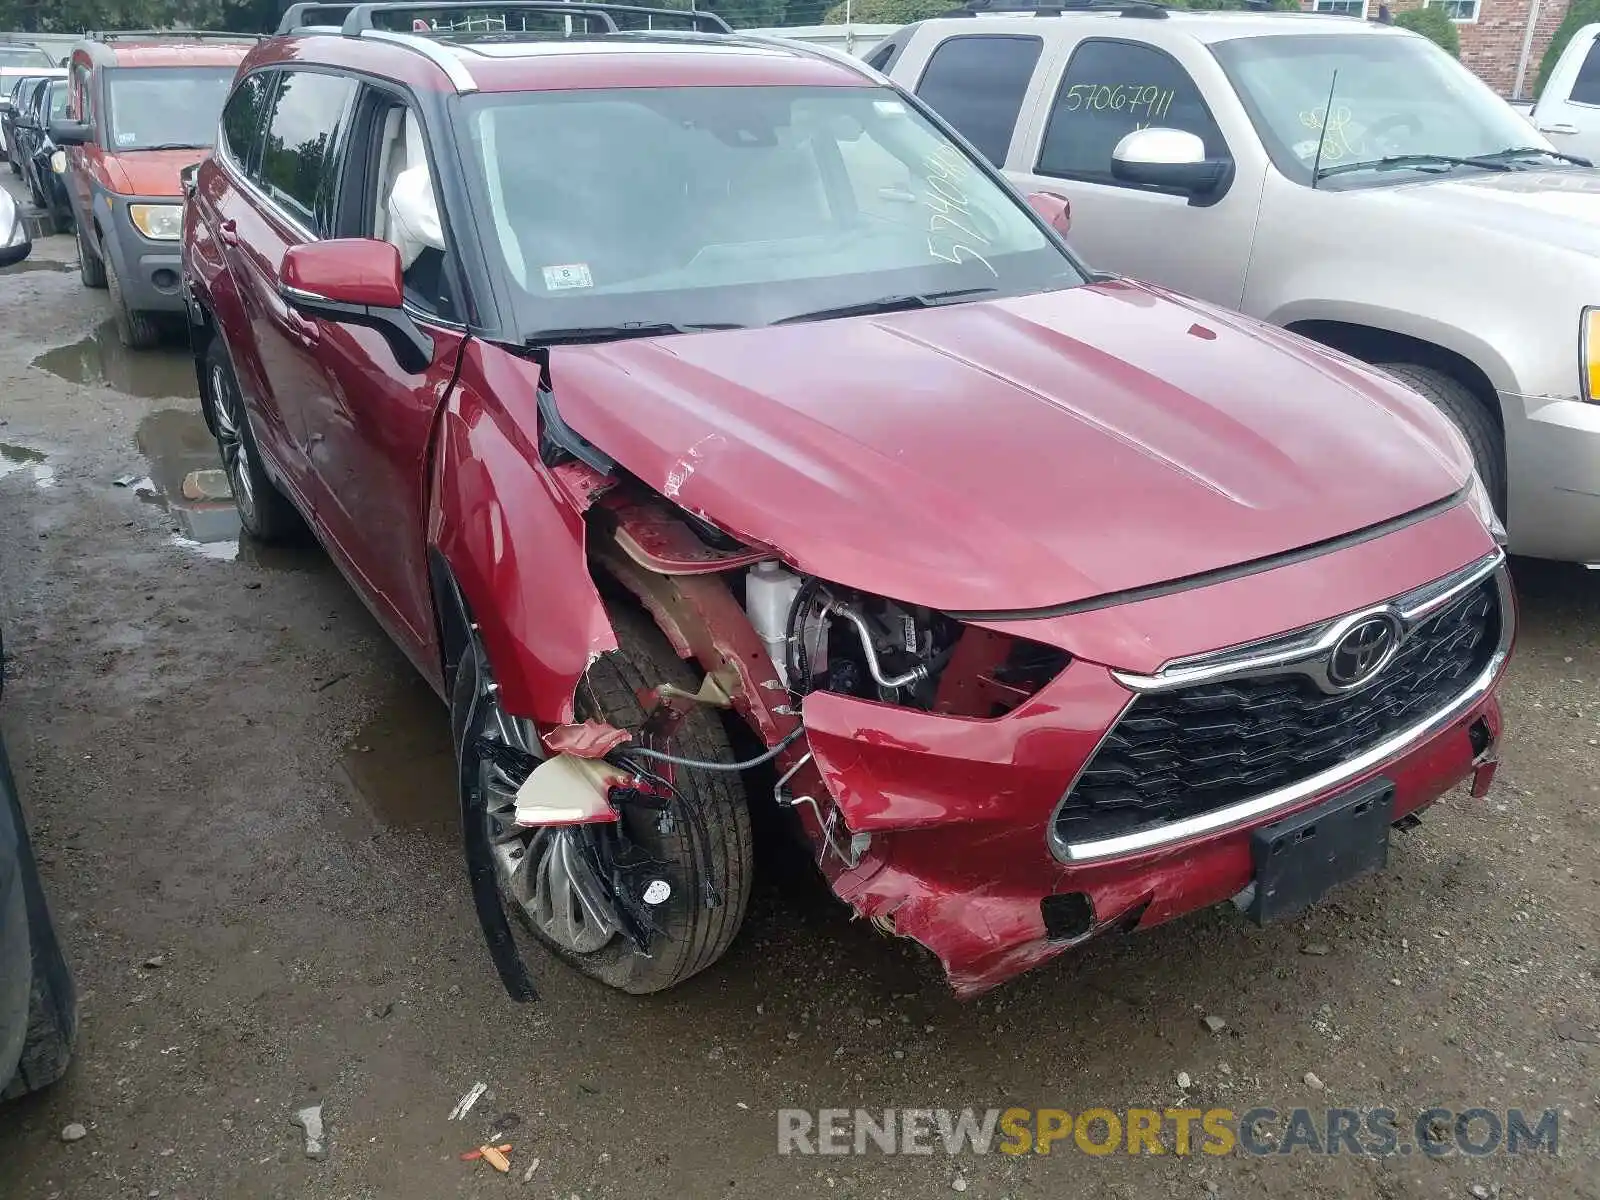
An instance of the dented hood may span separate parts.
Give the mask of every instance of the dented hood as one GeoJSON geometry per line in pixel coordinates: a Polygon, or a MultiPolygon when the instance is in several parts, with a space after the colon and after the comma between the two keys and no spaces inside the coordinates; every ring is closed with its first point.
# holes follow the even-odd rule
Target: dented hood
{"type": "Polygon", "coordinates": [[[1460,442],[1425,401],[1357,364],[1244,318],[1120,280],[1028,297],[879,316],[553,349],[549,366],[559,411],[577,432],[679,504],[745,537],[776,547],[799,570],[890,597],[956,611],[1043,607],[1190,575],[1305,546],[1378,523],[1448,496],[1471,476],[1460,442]]]}

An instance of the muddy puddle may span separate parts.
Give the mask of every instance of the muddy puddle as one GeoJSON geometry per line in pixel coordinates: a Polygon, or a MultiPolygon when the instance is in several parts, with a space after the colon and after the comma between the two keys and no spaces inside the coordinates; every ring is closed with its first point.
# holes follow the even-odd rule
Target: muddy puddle
{"type": "MultiPolygon", "coordinates": [[[[389,687],[374,715],[361,727],[343,755],[342,770],[374,820],[384,829],[394,831],[421,831],[443,840],[458,837],[454,764],[447,711],[438,697],[419,676],[406,672],[389,687]]],[[[320,682],[318,687],[346,686],[341,677],[320,682]]]]}
{"type": "Polygon", "coordinates": [[[29,259],[5,268],[0,268],[0,276],[7,276],[38,273],[72,273],[77,271],[77,264],[70,262],[56,262],[39,259],[29,259]]]}
{"type": "Polygon", "coordinates": [[[198,411],[162,408],[142,419],[136,431],[136,443],[148,466],[147,476],[124,475],[115,482],[128,488],[146,502],[167,510],[174,522],[173,543],[207,557],[231,561],[239,556],[239,521],[225,475],[221,472],[216,444],[198,411]]]}
{"type": "Polygon", "coordinates": [[[121,345],[113,322],[107,320],[81,341],[47,351],[34,359],[32,366],[68,381],[83,385],[108,387],[129,395],[147,398],[197,397],[197,386],[192,359],[182,345],[168,345],[154,350],[132,351],[121,345]]]}
{"type": "Polygon", "coordinates": [[[47,461],[47,456],[43,452],[22,446],[8,443],[0,443],[0,478],[25,471],[30,474],[36,486],[43,488],[53,486],[55,482],[55,469],[47,461]]]}

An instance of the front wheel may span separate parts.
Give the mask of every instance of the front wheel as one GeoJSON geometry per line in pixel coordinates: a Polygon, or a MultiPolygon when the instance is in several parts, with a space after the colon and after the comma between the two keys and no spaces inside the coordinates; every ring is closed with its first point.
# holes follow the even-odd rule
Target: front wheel
{"type": "MultiPolygon", "coordinates": [[[[486,680],[477,684],[477,734],[463,729],[460,715],[473,706],[459,685],[454,699],[464,778],[476,781],[480,804],[464,806],[483,824],[503,902],[538,940],[579,970],[627,993],[644,994],[668,989],[713,964],[729,947],[742,921],[749,895],[754,853],[748,806],[737,774],[682,769],[674,782],[675,798],[662,810],[627,803],[618,823],[527,829],[515,825],[515,798],[520,781],[484,743],[494,743],[537,757],[541,751],[530,723],[507,715],[486,680]]],[[[650,621],[629,609],[610,612],[621,649],[596,661],[578,689],[579,717],[636,729],[646,717],[637,695],[666,681],[694,691],[697,681],[650,621]]],[[[681,725],[672,745],[676,754],[711,761],[734,761],[726,735],[715,713],[700,707],[681,725]]]]}
{"type": "Polygon", "coordinates": [[[113,314],[120,342],[131,349],[150,349],[158,343],[160,336],[160,328],[149,314],[131,309],[124,293],[114,260],[109,256],[103,256],[102,263],[113,308],[113,314]]]}
{"type": "Polygon", "coordinates": [[[1459,381],[1439,370],[1410,363],[1377,363],[1377,367],[1420,394],[1448,417],[1468,443],[1478,475],[1482,480],[1498,515],[1505,519],[1507,493],[1504,439],[1497,421],[1475,394],[1459,381]]]}

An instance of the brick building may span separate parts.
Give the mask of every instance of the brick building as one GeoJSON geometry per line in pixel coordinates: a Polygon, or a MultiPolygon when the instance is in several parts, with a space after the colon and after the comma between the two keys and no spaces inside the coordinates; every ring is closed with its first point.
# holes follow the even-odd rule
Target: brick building
{"type": "MultiPolygon", "coordinates": [[[[1537,8],[1533,37],[1528,51],[1521,95],[1531,97],[1543,53],[1566,12],[1569,0],[1388,0],[1393,14],[1426,5],[1443,5],[1458,25],[1462,62],[1501,95],[1512,97],[1532,11],[1537,8]]],[[[1376,17],[1380,0],[1300,0],[1306,10],[1376,17]]]]}

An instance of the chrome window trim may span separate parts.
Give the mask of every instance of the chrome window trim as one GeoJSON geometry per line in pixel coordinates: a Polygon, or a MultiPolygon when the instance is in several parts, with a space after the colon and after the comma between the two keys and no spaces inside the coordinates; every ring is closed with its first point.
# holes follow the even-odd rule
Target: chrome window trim
{"type": "Polygon", "coordinates": [[[1415,625],[1500,568],[1505,561],[1505,552],[1499,548],[1470,566],[1385,603],[1375,605],[1310,629],[1300,638],[1287,634],[1205,654],[1172,660],[1151,676],[1114,670],[1113,677],[1137,694],[1168,691],[1196,684],[1255,674],[1274,669],[1308,675],[1331,691],[1349,690],[1326,686],[1325,657],[1350,628],[1372,617],[1387,614],[1399,619],[1408,637],[1415,625]],[[1268,645],[1279,647],[1256,653],[1251,648],[1268,645]]]}
{"type": "MultiPolygon", "coordinates": [[[[1049,846],[1057,858],[1070,864],[1090,863],[1156,849],[1195,837],[1252,822],[1351,781],[1439,733],[1488,694],[1509,657],[1515,634],[1515,607],[1510,576],[1503,552],[1497,552],[1440,595],[1452,596],[1482,580],[1489,572],[1495,573],[1500,605],[1500,639],[1486,667],[1459,696],[1433,715],[1344,762],[1284,788],[1182,820],[1114,837],[1067,843],[1057,835],[1057,819],[1071,792],[1070,787],[1051,814],[1048,835],[1049,846]]],[[[1428,600],[1430,609],[1445,601],[1437,596],[1428,600]]]]}
{"type": "Polygon", "coordinates": [[[240,165],[232,158],[231,153],[220,141],[213,151],[213,156],[229,173],[235,184],[248,193],[277,218],[287,225],[306,242],[314,242],[322,240],[319,235],[310,230],[295,216],[288,212],[254,183],[240,165]]]}
{"type": "Polygon", "coordinates": [[[412,50],[427,58],[443,71],[458,94],[471,94],[479,91],[479,87],[471,73],[460,58],[448,52],[435,40],[399,31],[372,29],[363,29],[360,34],[362,39],[398,45],[412,50]]]}

